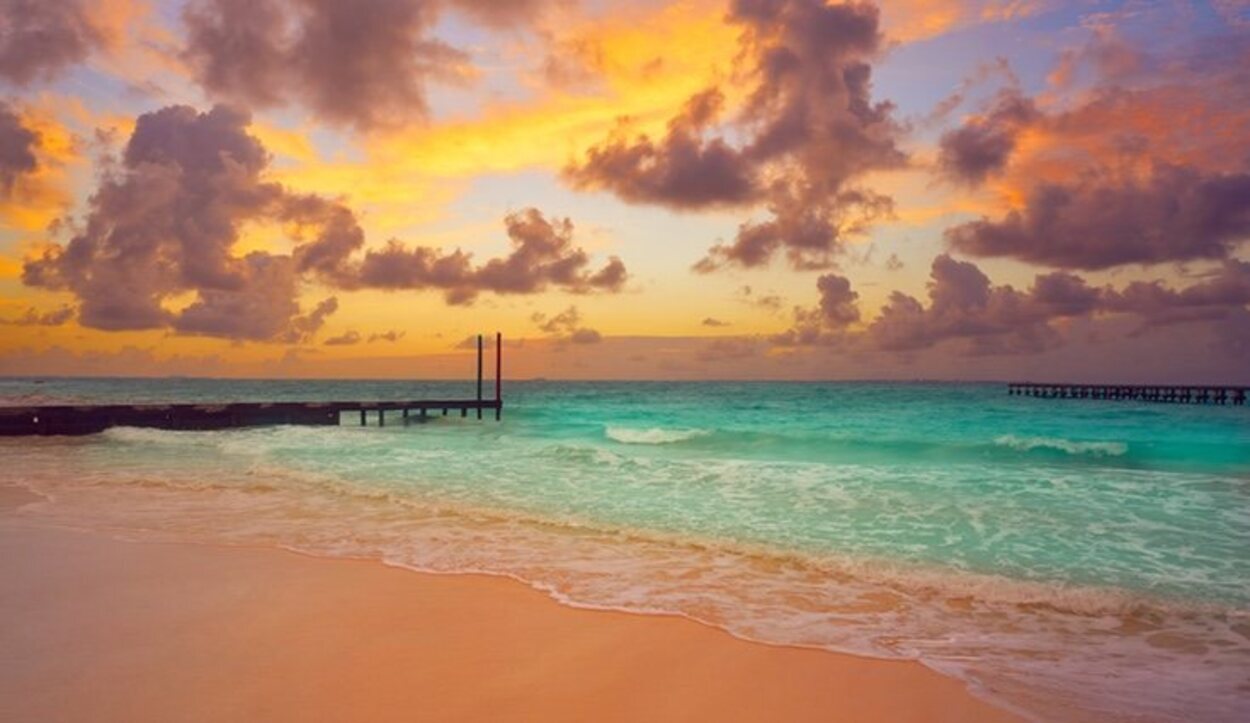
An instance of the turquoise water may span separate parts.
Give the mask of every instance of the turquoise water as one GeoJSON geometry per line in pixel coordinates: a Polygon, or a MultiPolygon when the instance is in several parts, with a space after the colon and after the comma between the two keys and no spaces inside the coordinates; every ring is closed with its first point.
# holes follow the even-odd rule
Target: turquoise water
{"type": "MultiPolygon", "coordinates": [[[[913,659],[967,681],[974,690],[1043,719],[1142,717],[1161,720],[1239,720],[1250,710],[1250,409],[1015,398],[1000,385],[944,384],[668,383],[527,383],[509,384],[503,423],[438,417],[426,424],[360,427],[350,414],[339,428],[275,428],[199,433],[117,429],[93,437],[0,440],[6,460],[0,482],[25,484],[53,499],[22,513],[60,523],[103,528],[127,535],[280,545],[320,554],[381,558],[392,564],[439,572],[485,572],[517,577],[569,604],[686,615],[751,639],[913,659]]],[[[471,395],[470,385],[449,383],[168,380],[0,380],[0,403],[410,398],[471,395]]]]}

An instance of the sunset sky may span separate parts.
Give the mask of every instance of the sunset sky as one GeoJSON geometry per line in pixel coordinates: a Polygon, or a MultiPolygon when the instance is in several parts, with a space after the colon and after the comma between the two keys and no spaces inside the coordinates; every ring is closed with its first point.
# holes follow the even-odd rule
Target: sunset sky
{"type": "Polygon", "coordinates": [[[1250,1],[1108,3],[1037,0],[916,0],[831,4],[816,0],[0,0],[0,374],[448,377],[471,371],[465,339],[478,332],[504,332],[510,375],[583,378],[910,378],[1250,382],[1250,1]]]}

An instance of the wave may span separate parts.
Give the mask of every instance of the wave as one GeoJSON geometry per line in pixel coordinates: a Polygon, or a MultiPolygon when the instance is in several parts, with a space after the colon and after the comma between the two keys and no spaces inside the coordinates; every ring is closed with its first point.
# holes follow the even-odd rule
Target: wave
{"type": "Polygon", "coordinates": [[[189,434],[184,431],[142,427],[117,426],[105,429],[98,437],[103,440],[138,445],[167,445],[198,446],[215,445],[222,434],[221,430],[205,431],[198,431],[194,434],[189,434]]]}
{"type": "Polygon", "coordinates": [[[733,458],[812,462],[863,463],[932,460],[950,461],[961,458],[971,462],[982,461],[987,454],[1008,463],[1024,454],[1065,458],[1076,464],[1125,464],[1136,460],[1140,453],[1147,454],[1157,463],[1193,464],[1192,449],[1174,450],[1157,444],[1151,449],[1131,449],[1126,441],[1080,440],[1038,435],[1005,434],[989,439],[935,439],[850,436],[725,428],[667,427],[634,427],[607,425],[603,434],[608,440],[627,445],[675,445],[696,444],[700,450],[710,454],[726,454],[733,458]]]}
{"type": "Polygon", "coordinates": [[[1005,435],[995,438],[995,444],[1020,451],[1027,452],[1039,449],[1061,451],[1071,455],[1122,456],[1128,453],[1128,445],[1120,442],[1096,441],[1078,441],[1048,437],[1022,437],[1014,435],[1005,435]]]}
{"type": "Polygon", "coordinates": [[[605,431],[605,436],[610,439],[625,444],[668,444],[686,441],[709,435],[710,431],[699,429],[670,429],[654,427],[644,429],[614,426],[606,426],[605,431]]]}
{"type": "MultiPolygon", "coordinates": [[[[869,553],[803,550],[763,542],[675,531],[567,513],[470,501],[407,489],[355,484],[331,475],[266,466],[251,470],[242,479],[206,481],[197,476],[156,478],[132,475],[66,485],[66,491],[91,487],[117,494],[108,508],[123,520],[145,504],[142,498],[123,499],[120,493],[153,491],[190,494],[179,502],[169,498],[147,498],[164,526],[176,529],[179,512],[213,517],[205,506],[214,504],[197,493],[231,493],[268,498],[255,508],[245,501],[214,521],[219,531],[230,529],[252,515],[269,522],[261,527],[273,530],[316,529],[333,539],[350,529],[349,540],[379,521],[416,528],[436,520],[441,531],[432,537],[446,543],[465,531],[491,529],[513,549],[501,557],[516,557],[520,539],[544,561],[543,549],[565,543],[645,550],[641,558],[690,561],[703,559],[709,569],[728,567],[780,573],[785,577],[849,587],[861,585],[890,590],[913,600],[969,600],[983,605],[1042,609],[1079,616],[1242,614],[1238,604],[1059,579],[1026,579],[934,562],[906,561],[869,553]]],[[[483,551],[475,567],[463,569],[466,558],[459,555],[427,568],[444,572],[505,572],[490,565],[490,552],[483,551]]],[[[413,553],[412,540],[422,538],[396,529],[376,540],[383,558],[390,549],[413,553]]],[[[32,483],[31,492],[53,499],[52,490],[32,483]]]]}
{"type": "MultiPolygon", "coordinates": [[[[1045,459],[1049,464],[1140,466],[1187,470],[1225,467],[1246,457],[1237,445],[1160,441],[1138,444],[1125,441],[1076,439],[1040,434],[1016,433],[948,438],[915,436],[870,436],[809,430],[763,430],[733,427],[605,424],[589,425],[576,436],[560,438],[562,447],[581,447],[606,452],[597,442],[603,440],[626,446],[688,448],[729,459],[850,464],[867,464],[935,461],[943,464],[960,460],[977,463],[991,459],[1009,465],[1045,459]]],[[[119,427],[106,430],[99,438],[105,441],[145,447],[157,446],[184,449],[217,449],[228,455],[262,456],[285,450],[295,454],[312,445],[349,445],[351,449],[382,448],[397,444],[395,434],[402,434],[402,427],[396,427],[393,434],[381,435],[371,427],[368,434],[357,434],[355,427],[280,427],[196,432],[119,427]]]]}

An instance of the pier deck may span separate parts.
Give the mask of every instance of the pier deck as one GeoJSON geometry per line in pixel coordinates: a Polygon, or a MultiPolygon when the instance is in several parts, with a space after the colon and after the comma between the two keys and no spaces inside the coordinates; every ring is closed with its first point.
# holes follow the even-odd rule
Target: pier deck
{"type": "Polygon", "coordinates": [[[1199,404],[1245,406],[1250,387],[1219,385],[1133,385],[1012,382],[1007,385],[1009,395],[1048,398],[1123,401],[1136,401],[1160,403],[1199,404]]]}
{"type": "Polygon", "coordinates": [[[445,416],[457,411],[462,418],[472,412],[481,420],[484,412],[493,411],[496,421],[502,417],[502,337],[496,334],[496,374],[494,399],[483,398],[482,362],[483,338],[478,336],[476,399],[277,402],[135,404],[0,406],[0,436],[61,435],[82,435],[96,433],[115,426],[124,426],[179,430],[210,430],[269,425],[297,425],[330,426],[342,424],[345,416],[353,422],[356,412],[363,427],[372,416],[380,427],[386,425],[388,412],[399,412],[398,422],[425,421],[434,414],[445,416]]]}

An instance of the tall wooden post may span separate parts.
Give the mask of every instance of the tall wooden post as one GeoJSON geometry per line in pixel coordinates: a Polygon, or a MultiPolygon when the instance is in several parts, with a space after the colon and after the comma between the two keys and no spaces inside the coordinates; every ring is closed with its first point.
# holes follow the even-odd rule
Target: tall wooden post
{"type": "Polygon", "coordinates": [[[495,410],[495,418],[497,422],[501,419],[502,405],[502,395],[501,391],[502,377],[502,333],[497,331],[496,339],[495,399],[496,403],[495,410]]]}
{"type": "Polygon", "coordinates": [[[483,401],[483,390],[482,386],[483,380],[483,337],[480,333],[477,338],[477,399],[478,403],[477,410],[477,418],[482,420],[482,411],[480,403],[483,401]]]}

